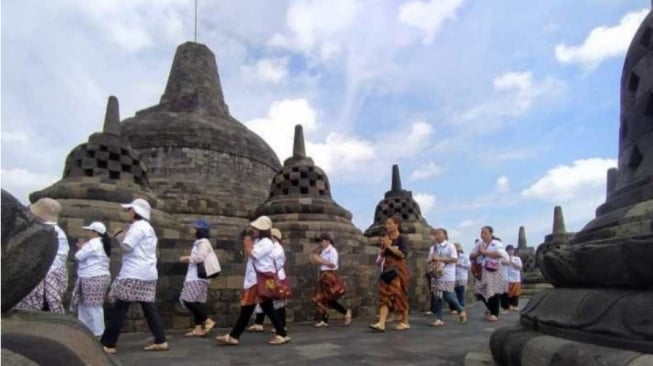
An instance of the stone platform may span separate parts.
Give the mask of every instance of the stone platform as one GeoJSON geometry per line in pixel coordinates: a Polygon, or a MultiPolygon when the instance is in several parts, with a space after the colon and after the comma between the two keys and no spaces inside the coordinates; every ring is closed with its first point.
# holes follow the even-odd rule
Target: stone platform
{"type": "Polygon", "coordinates": [[[371,319],[355,319],[350,327],[343,327],[339,320],[334,319],[328,328],[315,329],[309,324],[290,324],[289,334],[293,339],[288,345],[270,346],[266,342],[272,336],[268,333],[244,333],[239,346],[217,346],[214,336],[227,333],[229,329],[214,329],[207,338],[186,338],[180,330],[168,334],[171,351],[155,353],[141,351],[142,346],[150,340],[151,335],[147,333],[128,333],[121,336],[118,345],[118,354],[111,357],[123,365],[147,366],[152,365],[307,365],[315,366],[360,365],[490,365],[494,363],[483,363],[482,358],[491,359],[488,345],[490,334],[499,327],[517,325],[519,314],[513,312],[503,315],[498,323],[488,323],[483,319],[484,308],[481,303],[475,303],[467,307],[469,322],[463,326],[454,315],[445,315],[446,326],[436,329],[429,325],[435,318],[417,313],[411,315],[411,329],[403,332],[390,330],[393,324],[389,323],[386,333],[374,333],[367,327],[371,319]]]}

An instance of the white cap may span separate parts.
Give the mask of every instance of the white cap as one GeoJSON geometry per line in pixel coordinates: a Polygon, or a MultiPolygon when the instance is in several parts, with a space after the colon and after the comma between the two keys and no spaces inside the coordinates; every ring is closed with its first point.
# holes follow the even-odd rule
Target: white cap
{"type": "Polygon", "coordinates": [[[260,216],[254,221],[250,223],[250,227],[251,226],[258,230],[270,230],[272,227],[272,222],[270,218],[266,216],[260,216]]]}
{"type": "Polygon", "coordinates": [[[279,229],[275,228],[272,228],[271,231],[271,236],[277,239],[278,240],[282,240],[282,235],[279,229]]]}
{"type": "Polygon", "coordinates": [[[106,233],[106,228],[104,224],[96,221],[87,226],[83,226],[82,229],[94,231],[102,235],[106,233]]]}
{"type": "Polygon", "coordinates": [[[122,207],[127,209],[132,208],[138,215],[144,219],[149,221],[150,219],[151,207],[149,203],[145,200],[140,198],[134,200],[128,204],[121,204],[122,207]]]}

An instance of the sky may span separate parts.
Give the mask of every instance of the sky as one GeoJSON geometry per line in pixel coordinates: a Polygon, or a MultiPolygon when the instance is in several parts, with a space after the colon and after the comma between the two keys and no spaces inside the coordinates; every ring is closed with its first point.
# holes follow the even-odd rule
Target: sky
{"type": "MultiPolygon", "coordinates": [[[[529,245],[536,247],[551,230],[554,205],[562,205],[568,230],[579,231],[594,215],[595,208],[605,201],[606,169],[617,165],[620,79],[625,54],[634,33],[652,5],[649,0],[561,0],[539,1],[505,0],[486,1],[458,0],[339,0],[235,1],[198,0],[198,42],[206,44],[216,55],[225,98],[232,115],[265,139],[283,162],[291,153],[294,124],[304,125],[307,153],[329,175],[334,199],[353,214],[353,223],[363,231],[372,224],[375,207],[390,186],[392,164],[399,164],[404,189],[411,190],[430,226],[448,228],[450,239],[469,249],[483,225],[491,225],[505,243],[516,243],[519,226],[525,226],[529,245]]],[[[194,37],[194,0],[39,1],[1,1],[1,186],[25,203],[30,192],[44,188],[60,179],[67,154],[101,128],[108,95],[118,96],[122,119],[158,102],[163,93],[176,47],[194,37]]]]}

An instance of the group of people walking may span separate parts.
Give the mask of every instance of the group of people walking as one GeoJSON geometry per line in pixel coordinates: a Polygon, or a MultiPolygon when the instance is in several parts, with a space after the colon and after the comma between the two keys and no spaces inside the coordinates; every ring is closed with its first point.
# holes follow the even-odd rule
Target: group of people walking
{"type": "MultiPolygon", "coordinates": [[[[77,279],[73,289],[70,309],[99,339],[107,353],[115,353],[123,322],[131,304],[139,303],[154,338],[152,343],[143,348],[148,351],[164,351],[169,349],[163,325],[155,305],[157,281],[157,236],[150,222],[151,208],[147,200],[137,199],[122,206],[129,218],[128,229],[113,234],[122,252],[120,271],[112,283],[109,268],[112,241],[104,224],[98,221],[82,227],[86,234],[86,240],[81,239],[76,243],[77,279]],[[103,308],[105,296],[113,305],[106,328],[103,308]]],[[[522,262],[511,245],[505,248],[500,240],[494,237],[492,227],[485,226],[468,258],[459,243],[451,244],[446,229],[440,228],[432,230],[433,242],[426,261],[431,297],[431,313],[435,316],[434,327],[444,326],[443,313],[444,302],[448,303],[452,314],[457,314],[461,323],[466,323],[465,290],[470,270],[477,277],[475,293],[487,308],[487,321],[497,321],[501,305],[506,310],[518,310],[522,262]]],[[[216,337],[217,343],[237,346],[244,331],[262,332],[264,318],[268,316],[274,328],[274,336],[267,342],[272,345],[281,345],[290,342],[286,322],[286,303],[292,292],[285,268],[286,259],[281,230],[274,228],[270,217],[262,216],[251,222],[241,236],[242,249],[247,258],[240,300],[240,314],[230,333],[216,337]],[[255,314],[255,323],[248,327],[251,317],[255,314]]],[[[410,275],[408,263],[409,247],[406,237],[401,234],[401,221],[394,216],[384,222],[384,234],[380,236],[377,263],[380,268],[378,294],[379,318],[369,326],[373,331],[384,332],[390,315],[397,314],[400,320],[394,329],[400,331],[410,329],[408,296],[410,275]]],[[[202,218],[192,223],[196,238],[188,255],[180,256],[179,261],[188,265],[179,301],[193,316],[194,326],[185,335],[189,337],[204,337],[217,325],[208,315],[206,303],[210,279],[204,266],[215,253],[210,238],[211,225],[202,218]]],[[[65,314],[62,298],[68,283],[66,264],[69,248],[67,237],[56,223],[62,207],[52,198],[42,198],[29,208],[41,223],[53,226],[58,238],[58,249],[56,257],[43,281],[15,307],[22,310],[43,310],[65,314]]],[[[319,243],[308,261],[317,267],[318,278],[312,299],[316,305],[317,321],[313,326],[320,328],[329,326],[329,313],[332,309],[342,314],[344,326],[352,323],[352,311],[338,302],[347,293],[347,286],[339,274],[339,253],[330,234],[323,233],[315,239],[319,243]]]]}

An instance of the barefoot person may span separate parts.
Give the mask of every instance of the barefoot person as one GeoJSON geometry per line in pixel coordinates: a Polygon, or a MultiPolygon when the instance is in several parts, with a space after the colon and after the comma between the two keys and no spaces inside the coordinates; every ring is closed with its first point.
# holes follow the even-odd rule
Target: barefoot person
{"type": "Polygon", "coordinates": [[[184,335],[191,337],[202,337],[207,335],[215,325],[215,322],[207,316],[206,300],[209,283],[208,279],[199,278],[198,273],[198,264],[204,262],[214,248],[209,240],[210,234],[210,224],[206,220],[198,219],[192,225],[195,230],[195,239],[189,256],[184,256],[180,257],[180,262],[184,263],[188,263],[187,271],[182,291],[180,296],[180,300],[187,309],[193,314],[195,328],[184,335]]]}
{"type": "Polygon", "coordinates": [[[140,304],[150,330],[154,336],[154,342],[144,347],[145,351],[165,351],[169,349],[162,322],[155,305],[156,289],[158,278],[156,249],[158,241],[156,234],[150,223],[151,208],[149,203],[143,199],[136,199],[130,203],[121,205],[126,209],[131,223],[126,233],[119,232],[115,235],[121,243],[122,255],[122,262],[120,272],[111,286],[108,298],[110,302],[114,303],[109,323],[101,339],[105,353],[116,353],[116,346],[121,330],[124,319],[131,304],[136,302],[140,304]]]}
{"type": "Polygon", "coordinates": [[[431,280],[432,293],[434,297],[433,301],[434,305],[434,312],[436,319],[432,325],[436,327],[444,326],[443,317],[443,302],[446,301],[458,312],[461,323],[466,323],[467,319],[467,314],[454,295],[454,291],[456,280],[455,270],[458,259],[455,246],[447,241],[448,237],[446,229],[440,228],[432,230],[432,234],[436,244],[431,248],[430,257],[431,264],[436,267],[442,263],[442,267],[440,271],[434,271],[431,280]]]}
{"type": "Polygon", "coordinates": [[[344,325],[350,325],[352,318],[351,310],[344,309],[346,308],[336,301],[345,294],[346,288],[342,280],[336,272],[339,268],[339,255],[337,250],[334,246],[332,237],[328,233],[323,233],[315,240],[319,241],[319,246],[315,251],[319,251],[319,255],[314,255],[312,260],[314,264],[319,266],[319,280],[312,300],[316,303],[318,312],[320,318],[319,322],[314,325],[314,327],[327,327],[329,319],[329,309],[332,308],[344,315],[344,325]]]}
{"type": "Polygon", "coordinates": [[[280,345],[291,341],[273,307],[273,299],[259,297],[257,272],[266,273],[277,271],[272,254],[274,247],[271,237],[272,222],[268,216],[261,216],[251,223],[248,231],[242,235],[243,248],[247,259],[246,269],[240,301],[241,309],[239,317],[231,332],[225,335],[216,337],[218,343],[226,345],[238,345],[240,337],[245,330],[258,302],[265,315],[269,317],[277,333],[268,343],[272,345],[280,345]]]}
{"type": "Polygon", "coordinates": [[[111,240],[107,234],[105,225],[100,222],[95,222],[81,228],[87,232],[88,241],[79,241],[76,245],[78,249],[74,257],[78,263],[77,278],[72,294],[70,307],[72,312],[77,312],[78,319],[87,326],[96,337],[101,337],[105,329],[104,309],[103,307],[108,289],[111,283],[111,278],[109,268],[109,258],[111,251],[111,240]]]}
{"type": "Polygon", "coordinates": [[[409,273],[406,258],[409,249],[407,241],[400,233],[400,227],[401,221],[397,216],[386,219],[385,226],[386,235],[380,238],[380,244],[381,248],[379,254],[383,259],[383,271],[381,275],[385,279],[380,279],[379,284],[379,321],[370,325],[370,328],[377,331],[385,331],[387,317],[390,312],[399,312],[401,315],[401,322],[394,328],[397,330],[405,330],[410,328],[408,321],[409,302],[408,301],[408,291],[409,273]],[[389,273],[397,273],[393,275],[385,275],[389,273]]]}
{"type": "Polygon", "coordinates": [[[42,198],[30,206],[30,210],[35,216],[38,221],[46,225],[52,226],[56,234],[58,242],[58,248],[54,259],[45,277],[15,308],[20,310],[37,311],[48,311],[62,314],[66,313],[63,304],[63,296],[68,286],[68,275],[66,264],[69,251],[69,243],[66,234],[57,224],[58,218],[61,211],[61,205],[55,200],[51,198],[42,198]]]}

